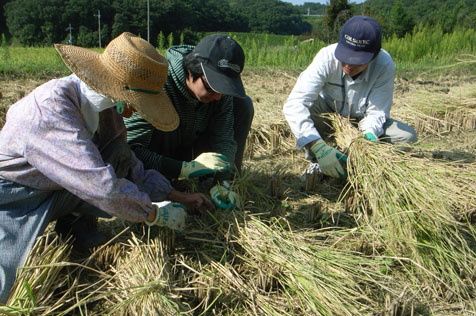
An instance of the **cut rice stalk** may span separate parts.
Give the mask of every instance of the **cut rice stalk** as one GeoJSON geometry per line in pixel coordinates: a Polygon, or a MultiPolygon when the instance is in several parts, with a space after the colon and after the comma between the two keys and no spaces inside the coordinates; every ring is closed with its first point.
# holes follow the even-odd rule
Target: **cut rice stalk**
{"type": "MultiPolygon", "coordinates": [[[[464,213],[469,204],[474,207],[476,192],[473,182],[476,178],[476,167],[472,164],[465,166],[419,158],[398,151],[397,147],[386,143],[369,142],[360,136],[340,146],[346,146],[350,143],[347,162],[348,184],[342,198],[349,198],[351,210],[360,218],[363,214],[361,225],[369,225],[380,237],[380,242],[386,245],[386,255],[408,257],[415,265],[408,271],[416,271],[437,291],[450,290],[460,298],[470,298],[475,289],[474,284],[470,281],[475,271],[476,254],[468,245],[468,240],[474,240],[475,234],[474,228],[456,220],[460,213],[464,213]]],[[[336,120],[340,121],[334,126],[345,126],[356,129],[337,116],[336,120]]],[[[336,134],[346,129],[338,128],[336,134]]]]}

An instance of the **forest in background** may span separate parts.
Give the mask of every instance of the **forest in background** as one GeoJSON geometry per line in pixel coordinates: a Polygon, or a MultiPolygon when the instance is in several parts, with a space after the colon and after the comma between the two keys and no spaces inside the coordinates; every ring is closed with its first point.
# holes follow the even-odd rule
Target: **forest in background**
{"type": "Polygon", "coordinates": [[[48,46],[54,43],[61,42],[87,47],[98,47],[99,37],[104,47],[113,38],[126,31],[148,38],[153,45],[158,44],[160,34],[165,37],[173,36],[175,45],[181,40],[194,45],[206,32],[239,32],[293,35],[300,35],[303,39],[312,37],[327,42],[334,42],[342,25],[350,16],[363,14],[374,17],[382,24],[384,36],[388,38],[394,35],[401,38],[421,25],[437,26],[446,33],[451,32],[456,28],[475,29],[476,19],[476,0],[367,0],[360,4],[351,3],[347,0],[329,0],[326,5],[310,2],[297,6],[278,0],[131,0],[0,0],[0,34],[5,34],[5,38],[9,43],[25,46],[48,46]],[[149,32],[147,35],[147,3],[149,3],[149,32]]]}

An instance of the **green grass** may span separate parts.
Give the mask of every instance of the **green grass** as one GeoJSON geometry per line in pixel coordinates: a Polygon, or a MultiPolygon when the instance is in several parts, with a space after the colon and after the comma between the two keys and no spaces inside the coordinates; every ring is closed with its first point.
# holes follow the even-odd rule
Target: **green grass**
{"type": "Polygon", "coordinates": [[[0,60],[0,74],[29,74],[31,75],[36,74],[67,74],[70,72],[64,64],[56,51],[53,47],[2,47],[0,53],[2,57],[0,60]]]}
{"type": "MultiPolygon", "coordinates": [[[[452,71],[467,72],[474,71],[474,63],[470,64],[466,63],[462,66],[457,65],[458,61],[476,53],[476,30],[457,30],[449,34],[443,34],[440,29],[420,28],[402,38],[394,37],[384,40],[382,47],[390,53],[396,64],[398,73],[409,74],[423,72],[430,72],[441,69],[442,73],[446,71],[444,67],[451,66],[452,71]]],[[[318,51],[327,44],[319,40],[311,42],[302,42],[299,37],[293,36],[244,33],[230,33],[242,46],[245,52],[247,67],[269,67],[287,70],[302,70],[310,64],[318,51]]],[[[69,73],[53,47],[12,47],[1,45],[0,74],[65,74],[69,73]]]]}

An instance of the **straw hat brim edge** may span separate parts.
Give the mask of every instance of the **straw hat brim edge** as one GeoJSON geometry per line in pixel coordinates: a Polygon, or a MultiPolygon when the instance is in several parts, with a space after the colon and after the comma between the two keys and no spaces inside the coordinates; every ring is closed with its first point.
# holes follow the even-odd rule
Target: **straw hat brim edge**
{"type": "Polygon", "coordinates": [[[171,131],[177,128],[179,124],[179,117],[171,101],[163,90],[157,95],[147,95],[143,93],[124,89],[124,83],[119,81],[109,68],[104,65],[100,59],[101,54],[92,50],[76,46],[59,44],[55,44],[55,47],[66,66],[83,81],[94,90],[116,101],[123,101],[128,103],[136,109],[144,119],[151,123],[156,128],[163,131],[171,131]],[[150,109],[150,111],[144,111],[144,109],[150,109]]]}

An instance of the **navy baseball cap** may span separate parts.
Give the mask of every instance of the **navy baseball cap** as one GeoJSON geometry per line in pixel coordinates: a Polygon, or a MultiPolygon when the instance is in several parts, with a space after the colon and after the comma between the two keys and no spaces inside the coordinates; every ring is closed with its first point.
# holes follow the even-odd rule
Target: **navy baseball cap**
{"type": "Polygon", "coordinates": [[[382,32],[380,24],[373,18],[366,16],[354,16],[345,23],[341,31],[339,40],[335,52],[335,57],[340,61],[346,64],[355,65],[362,65],[367,64],[377,55],[381,48],[382,32]]]}
{"type": "Polygon", "coordinates": [[[202,60],[201,63],[202,69],[206,79],[212,89],[217,92],[224,95],[229,95],[237,97],[245,98],[246,96],[242,81],[240,75],[243,69],[245,61],[245,55],[240,45],[228,35],[222,34],[212,34],[202,39],[193,50],[193,53],[202,60]]]}

